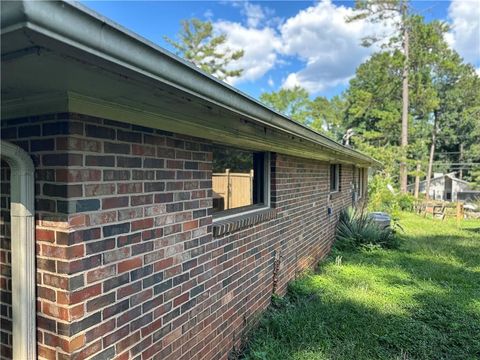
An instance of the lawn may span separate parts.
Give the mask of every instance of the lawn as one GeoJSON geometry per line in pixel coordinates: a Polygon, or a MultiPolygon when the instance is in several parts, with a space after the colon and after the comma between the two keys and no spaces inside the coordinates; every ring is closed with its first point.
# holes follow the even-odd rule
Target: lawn
{"type": "Polygon", "coordinates": [[[455,221],[445,222],[423,218],[410,214],[403,214],[400,222],[405,230],[399,250],[365,250],[354,253],[335,253],[321,263],[318,270],[293,282],[285,299],[274,299],[274,304],[262,318],[259,326],[250,335],[244,359],[315,360],[332,359],[480,359],[480,221],[464,221],[459,228],[455,221]]]}

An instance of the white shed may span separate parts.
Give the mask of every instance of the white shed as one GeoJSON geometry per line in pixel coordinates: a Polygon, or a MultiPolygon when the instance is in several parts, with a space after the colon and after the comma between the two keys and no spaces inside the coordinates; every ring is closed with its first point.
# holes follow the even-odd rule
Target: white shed
{"type": "MultiPolygon", "coordinates": [[[[441,173],[435,173],[433,178],[431,180],[429,195],[430,198],[435,200],[452,201],[457,201],[457,194],[460,192],[471,190],[470,185],[466,181],[456,178],[454,173],[443,174],[441,173]]],[[[420,182],[419,193],[426,193],[426,180],[420,182]]],[[[408,186],[408,192],[414,193],[415,188],[415,184],[413,183],[408,186]]]]}

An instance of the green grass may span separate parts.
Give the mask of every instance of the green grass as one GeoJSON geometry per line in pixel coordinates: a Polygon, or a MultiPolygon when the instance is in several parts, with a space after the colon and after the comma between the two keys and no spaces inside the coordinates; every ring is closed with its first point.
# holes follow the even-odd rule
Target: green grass
{"type": "Polygon", "coordinates": [[[444,222],[423,218],[410,214],[402,214],[401,223],[405,230],[399,250],[385,250],[377,249],[352,253],[336,253],[322,263],[315,274],[306,275],[292,283],[287,297],[275,300],[273,305],[260,321],[260,326],[250,334],[247,350],[242,357],[246,359],[312,360],[333,359],[480,359],[480,221],[464,221],[459,228],[455,221],[444,222]]]}

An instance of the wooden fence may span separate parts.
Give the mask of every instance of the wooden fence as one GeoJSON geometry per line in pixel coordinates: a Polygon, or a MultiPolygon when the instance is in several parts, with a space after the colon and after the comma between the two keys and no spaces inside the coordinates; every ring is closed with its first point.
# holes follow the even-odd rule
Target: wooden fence
{"type": "Polygon", "coordinates": [[[214,193],[214,197],[219,197],[223,198],[223,209],[229,209],[236,208],[253,204],[253,170],[248,173],[231,173],[228,168],[225,173],[212,173],[212,188],[214,193]]]}
{"type": "Polygon", "coordinates": [[[446,218],[455,218],[458,220],[462,220],[464,217],[464,208],[462,202],[451,203],[453,202],[429,201],[425,201],[423,202],[419,202],[416,206],[416,211],[426,217],[430,214],[433,218],[437,218],[443,220],[446,218]]]}

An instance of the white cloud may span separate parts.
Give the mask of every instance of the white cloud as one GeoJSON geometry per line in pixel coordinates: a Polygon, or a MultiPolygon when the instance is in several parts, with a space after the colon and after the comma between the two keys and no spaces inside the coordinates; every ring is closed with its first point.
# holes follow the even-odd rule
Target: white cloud
{"type": "Polygon", "coordinates": [[[448,15],[451,21],[452,30],[446,37],[447,42],[468,62],[476,65],[480,60],[480,0],[452,0],[448,10],[448,15]]]}
{"type": "Polygon", "coordinates": [[[212,10],[211,9],[207,9],[204,13],[204,15],[203,13],[204,17],[208,20],[211,20],[213,18],[214,14],[212,10]]]}
{"type": "Polygon", "coordinates": [[[305,67],[299,71],[289,74],[284,82],[283,86],[288,88],[299,84],[313,94],[343,84],[347,84],[349,79],[354,75],[356,67],[368,58],[371,53],[377,49],[376,47],[366,48],[360,45],[362,37],[385,30],[384,25],[376,25],[361,21],[347,23],[346,17],[353,15],[354,9],[347,7],[334,5],[328,0],[324,0],[302,11],[285,22],[280,29],[282,36],[284,54],[298,57],[305,62],[305,67]]]}
{"type": "Polygon", "coordinates": [[[480,76],[480,67],[476,69],[476,73],[479,77],[480,76]]]}
{"type": "Polygon", "coordinates": [[[241,77],[227,80],[232,84],[244,81],[253,81],[261,77],[274,67],[276,63],[281,43],[274,29],[267,27],[260,29],[245,27],[241,24],[227,21],[220,21],[213,24],[216,31],[227,34],[227,46],[233,50],[240,49],[244,49],[244,56],[240,59],[231,64],[231,68],[241,68],[244,70],[241,77]]]}
{"type": "Polygon", "coordinates": [[[304,65],[302,69],[286,75],[282,87],[302,86],[314,94],[342,84],[347,84],[349,79],[354,75],[356,67],[368,58],[378,47],[365,48],[360,45],[362,37],[384,30],[383,25],[374,25],[361,21],[346,23],[346,17],[353,14],[353,8],[333,5],[330,0],[323,0],[299,12],[279,25],[279,19],[273,17],[273,12],[268,8],[246,2],[230,4],[240,9],[247,19],[242,23],[226,21],[219,21],[214,23],[215,30],[227,34],[227,46],[233,49],[244,49],[245,53],[243,58],[231,65],[232,69],[241,67],[244,71],[241,77],[227,80],[232,84],[259,79],[276,66],[288,64],[289,58],[300,59],[304,65]]]}
{"type": "Polygon", "coordinates": [[[265,19],[265,14],[262,7],[259,5],[252,4],[248,2],[245,2],[244,5],[243,12],[247,18],[247,23],[248,27],[253,27],[255,28],[259,26],[261,22],[265,19]]]}
{"type": "MultiPolygon", "coordinates": [[[[230,67],[244,69],[242,77],[227,80],[234,85],[246,81],[254,81],[262,77],[275,67],[291,65],[291,60],[298,59],[303,63],[303,67],[284,76],[282,86],[288,88],[298,85],[304,87],[313,95],[341,85],[346,85],[355,72],[356,68],[378,49],[378,45],[367,48],[360,46],[362,37],[380,33],[391,33],[391,27],[360,21],[349,23],[345,20],[355,12],[351,7],[333,4],[330,0],[320,0],[319,2],[301,11],[284,21],[275,16],[274,11],[264,6],[243,1],[227,2],[240,10],[244,18],[241,23],[222,20],[214,23],[215,31],[227,33],[227,46],[233,49],[244,49],[246,55],[230,67]]],[[[475,65],[480,76],[480,0],[452,0],[449,9],[449,15],[452,25],[452,31],[446,35],[447,42],[467,60],[475,65]]],[[[271,77],[267,81],[270,87],[276,86],[271,77]]]]}
{"type": "Polygon", "coordinates": [[[226,47],[235,50],[240,49],[244,49],[244,56],[237,61],[231,63],[229,67],[233,69],[241,68],[244,71],[240,77],[226,79],[229,84],[237,84],[246,81],[255,81],[263,76],[279,62],[278,55],[281,42],[277,32],[273,26],[279,23],[279,18],[275,16],[274,10],[267,7],[245,1],[229,1],[224,3],[239,9],[244,18],[243,23],[220,20],[213,23],[215,31],[219,33],[225,33],[227,37],[226,47]]]}
{"type": "Polygon", "coordinates": [[[275,83],[271,76],[269,77],[267,82],[270,87],[274,87],[275,85],[275,83]]]}
{"type": "Polygon", "coordinates": [[[244,26],[249,27],[257,28],[261,26],[273,27],[280,24],[282,20],[279,17],[275,16],[275,11],[268,7],[262,5],[256,4],[252,4],[251,2],[243,0],[233,0],[229,1],[221,1],[221,3],[227,4],[240,9],[241,14],[245,17],[244,22],[244,26]]]}

